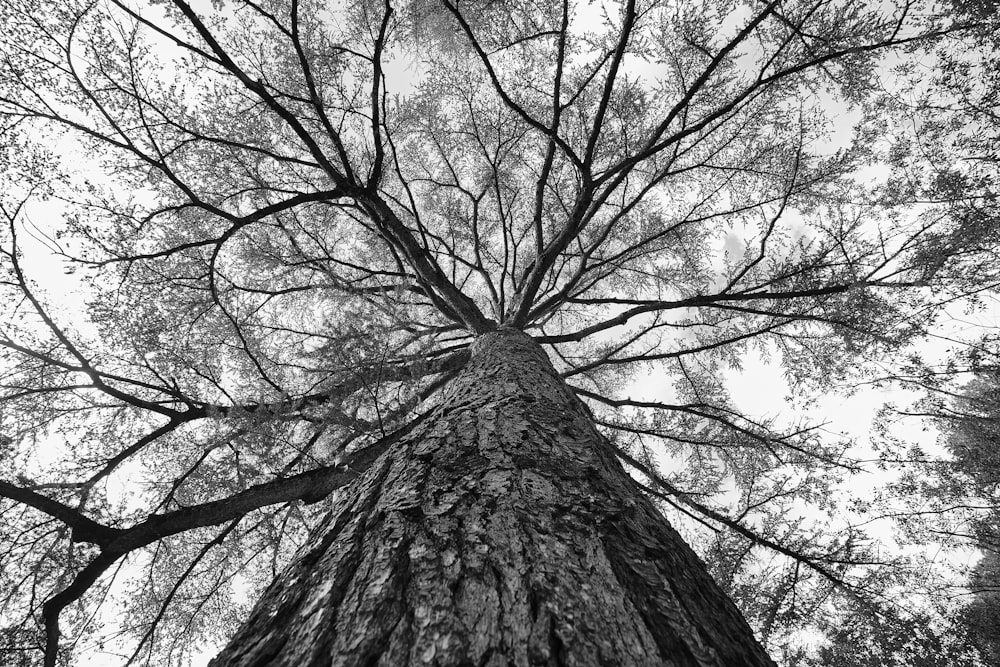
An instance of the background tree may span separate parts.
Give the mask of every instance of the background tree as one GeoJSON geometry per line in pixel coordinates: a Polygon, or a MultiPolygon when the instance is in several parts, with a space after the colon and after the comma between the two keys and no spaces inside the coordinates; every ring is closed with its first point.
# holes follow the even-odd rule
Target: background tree
{"type": "Polygon", "coordinates": [[[869,506],[870,520],[890,519],[901,528],[910,549],[925,549],[916,565],[920,574],[919,584],[938,599],[936,620],[928,622],[923,612],[898,614],[883,608],[872,623],[854,623],[851,632],[833,634],[840,659],[859,659],[857,645],[882,636],[878,643],[895,645],[883,636],[885,629],[923,654],[933,656],[943,664],[962,664],[975,656],[990,665],[998,660],[994,638],[996,522],[995,447],[997,340],[997,216],[998,140],[997,15],[995,2],[950,2],[949,11],[969,26],[956,41],[951,34],[931,44],[919,45],[893,66],[894,78],[885,78],[885,93],[872,99],[869,115],[885,137],[876,151],[883,151],[890,175],[883,190],[886,203],[912,201],[927,224],[943,224],[952,231],[926,247],[924,253],[934,277],[930,285],[977,283],[976,290],[961,292],[927,324],[928,338],[900,358],[873,360],[879,370],[868,380],[878,386],[902,386],[921,398],[912,407],[884,409],[881,419],[888,424],[924,421],[921,428],[938,432],[937,442],[923,438],[923,444],[882,432],[879,468],[898,478],[869,506]],[[973,267],[948,250],[956,239],[983,259],[973,267]]]}
{"type": "MultiPolygon", "coordinates": [[[[950,391],[940,386],[919,404],[921,412],[915,413],[938,424],[945,457],[915,447],[910,449],[902,477],[895,487],[893,510],[915,543],[930,543],[938,551],[975,551],[964,563],[968,577],[963,586],[945,589],[950,599],[951,632],[963,637],[965,645],[976,648],[988,664],[998,658],[997,631],[998,575],[996,565],[999,546],[998,531],[1000,524],[1000,478],[997,467],[997,417],[1000,406],[995,363],[980,363],[976,377],[956,391],[950,391]],[[953,598],[963,601],[957,607],[953,598]]],[[[969,353],[981,357],[982,350],[974,347],[969,353]]]]}
{"type": "MultiPolygon", "coordinates": [[[[844,443],[799,420],[741,413],[726,388],[727,376],[757,356],[782,364],[791,393],[802,398],[865,373],[864,359],[891,358],[920,335],[942,305],[984,288],[983,267],[994,247],[983,223],[951,208],[936,216],[915,207],[912,192],[887,201],[864,182],[889,107],[872,104],[886,57],[948,37],[952,53],[981,53],[976,18],[936,17],[926,8],[845,2],[532,4],[513,2],[314,3],[310,2],[158,3],[35,3],[4,1],[0,111],[5,148],[0,163],[12,184],[4,202],[4,294],[11,322],[3,329],[2,468],[4,638],[6,654],[50,663],[114,645],[123,662],[184,660],[201,641],[230,637],[249,612],[246,601],[278,575],[330,508],[340,517],[376,475],[413,463],[414,443],[469,386],[474,340],[497,340],[496,327],[530,333],[574,393],[548,388],[581,423],[596,453],[611,445],[636,486],[668,512],[696,518],[689,535],[715,557],[717,577],[739,600],[762,552],[771,559],[752,585],[767,592],[748,616],[765,639],[829,605],[833,589],[856,598],[890,596],[903,571],[833,504],[831,488],[860,469],[844,443]],[[79,303],[62,309],[48,295],[24,242],[41,199],[65,217],[45,241],[76,273],[79,303]],[[855,107],[869,114],[853,136],[832,132],[833,120],[855,107]]],[[[558,655],[568,630],[549,619],[548,643],[532,659],[558,655]]],[[[935,179],[966,198],[973,178],[935,179]]],[[[506,361],[518,383],[531,374],[506,361]]],[[[973,74],[956,67],[957,86],[973,74]]]]}

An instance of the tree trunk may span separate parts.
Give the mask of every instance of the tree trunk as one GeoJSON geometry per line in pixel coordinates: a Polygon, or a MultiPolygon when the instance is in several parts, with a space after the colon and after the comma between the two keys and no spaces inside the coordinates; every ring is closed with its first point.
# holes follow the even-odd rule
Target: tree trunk
{"type": "Polygon", "coordinates": [[[442,403],[426,421],[380,458],[365,475],[335,498],[333,510],[289,568],[272,583],[241,630],[211,666],[367,666],[428,665],[468,666],[587,665],[756,666],[773,664],[732,602],[723,594],[694,553],[631,482],[609,444],[596,432],[587,410],[555,372],[542,349],[524,333],[503,329],[479,337],[467,366],[448,387],[442,403]]]}

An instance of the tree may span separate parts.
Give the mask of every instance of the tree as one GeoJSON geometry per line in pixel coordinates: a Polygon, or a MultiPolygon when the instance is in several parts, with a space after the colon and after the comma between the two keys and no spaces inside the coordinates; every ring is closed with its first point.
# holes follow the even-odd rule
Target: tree
{"type": "Polygon", "coordinates": [[[169,662],[191,655],[194,638],[235,636],[214,664],[395,664],[436,661],[441,664],[771,664],[740,615],[653,504],[734,534],[726,553],[770,550],[782,561],[772,621],[806,578],[860,596],[889,561],[872,553],[858,528],[829,533],[802,528],[792,509],[803,501],[831,510],[825,494],[857,464],[808,424],[743,415],[726,393],[725,373],[751,354],[780,360],[795,393],[856,377],[855,360],[892,355],[922,333],[929,312],[983,286],[976,278],[942,280],[941,260],[974,267],[992,248],[953,230],[954,216],[916,217],[906,198],[885,204],[857,176],[876,161],[868,123],[839,148],[829,141],[830,120],[875,93],[884,56],[976,28],[906,2],[894,7],[851,2],[688,3],[626,2],[611,7],[517,2],[286,2],[52,3],[4,2],[0,99],[7,194],[3,285],[12,322],[3,331],[2,464],[4,651],[49,665],[68,659],[103,626],[130,638],[124,661],[169,662]],[[35,202],[48,199],[65,211],[65,222],[46,242],[76,275],[86,302],[61,311],[47,299],[23,245],[35,202]],[[99,617],[105,596],[129,609],[117,620],[99,617]],[[237,600],[273,580],[252,612],[237,600]],[[731,514],[718,499],[739,496],[731,514]]]}
{"type": "Polygon", "coordinates": [[[963,544],[971,544],[977,551],[964,594],[972,599],[960,611],[968,644],[977,646],[987,662],[995,662],[1000,656],[1000,645],[997,640],[997,617],[1000,583],[997,564],[1000,553],[1000,469],[997,464],[998,418],[1000,411],[1000,376],[995,361],[999,355],[973,349],[970,353],[977,357],[988,356],[974,378],[956,391],[932,395],[922,402],[923,414],[941,423],[941,439],[951,457],[947,461],[915,466],[903,480],[909,487],[920,487],[921,507],[935,519],[929,527],[926,520],[912,520],[914,530],[923,530],[963,544]]]}
{"type": "Polygon", "coordinates": [[[981,657],[969,640],[965,624],[951,618],[949,623],[942,623],[942,616],[947,620],[947,615],[916,613],[910,618],[901,618],[890,610],[880,614],[870,614],[867,609],[850,609],[855,613],[840,620],[831,633],[834,641],[820,649],[816,661],[805,661],[797,664],[831,667],[896,665],[910,667],[935,667],[939,665],[970,666],[982,665],[981,657]]]}

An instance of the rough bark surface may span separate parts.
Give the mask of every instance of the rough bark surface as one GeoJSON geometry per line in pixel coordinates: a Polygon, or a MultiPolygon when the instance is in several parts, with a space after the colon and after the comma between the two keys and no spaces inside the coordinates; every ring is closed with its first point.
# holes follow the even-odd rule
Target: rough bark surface
{"type": "Polygon", "coordinates": [[[635,490],[610,447],[597,433],[586,409],[554,371],[542,349],[523,333],[503,329],[479,337],[468,365],[450,385],[437,412],[377,461],[364,476],[335,498],[331,514],[291,565],[268,589],[243,628],[211,665],[379,666],[422,665],[462,666],[595,665],[747,666],[773,665],[740,614],[707,573],[702,563],[650,503],[635,490]]]}

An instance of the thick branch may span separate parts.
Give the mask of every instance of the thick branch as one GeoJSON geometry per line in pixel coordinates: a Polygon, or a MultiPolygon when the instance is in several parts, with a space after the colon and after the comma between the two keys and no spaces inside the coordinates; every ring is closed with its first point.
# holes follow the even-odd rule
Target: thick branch
{"type": "Polygon", "coordinates": [[[95,544],[105,549],[113,541],[122,535],[123,531],[97,522],[84,515],[80,512],[67,505],[31,490],[0,480],[0,496],[8,498],[32,507],[62,522],[72,530],[71,539],[75,542],[86,542],[95,544]]]}

